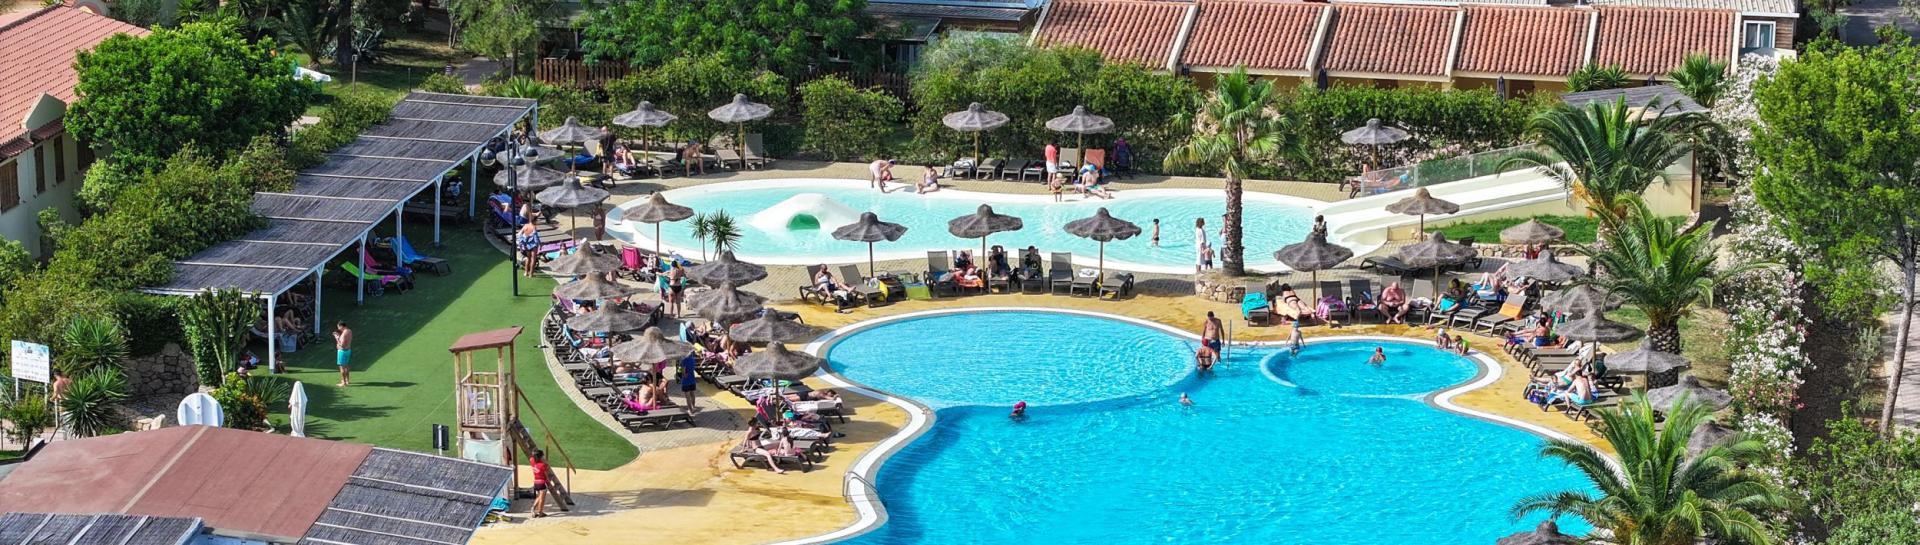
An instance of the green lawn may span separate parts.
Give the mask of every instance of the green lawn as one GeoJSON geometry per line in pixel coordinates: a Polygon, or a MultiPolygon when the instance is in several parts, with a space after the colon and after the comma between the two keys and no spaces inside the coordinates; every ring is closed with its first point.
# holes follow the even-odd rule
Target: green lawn
{"type": "MultiPolygon", "coordinates": [[[[1453,241],[1468,237],[1473,237],[1480,243],[1498,243],[1500,231],[1524,222],[1528,218],[1510,218],[1459,223],[1437,229],[1453,241]]],[[[1596,219],[1580,216],[1536,216],[1532,218],[1565,230],[1567,241],[1585,244],[1592,243],[1595,239],[1596,219]]]]}
{"type": "Polygon", "coordinates": [[[374,88],[395,99],[416,88],[427,76],[443,72],[447,64],[459,64],[472,57],[448,45],[445,34],[423,32],[393,36],[381,45],[377,63],[362,63],[356,74],[329,63],[315,67],[310,61],[304,65],[334,77],[335,81],[321,86],[325,96],[316,101],[306,114],[316,115],[331,103],[331,98],[343,92],[356,82],[358,86],[374,88]]]}
{"type": "MultiPolygon", "coordinates": [[[[339,389],[330,338],[322,337],[319,345],[303,349],[288,358],[290,377],[305,382],[310,400],[307,432],[313,436],[418,451],[431,450],[431,424],[452,425],[455,417],[452,360],[447,347],[462,334],[511,326],[527,328],[517,342],[518,383],[526,395],[524,402],[536,407],[546,426],[523,408],[522,416],[537,439],[550,430],[578,468],[608,470],[638,456],[634,446],[579,410],[562,392],[545,365],[539,345],[539,320],[549,307],[552,282],[545,279],[520,279],[521,297],[509,296],[509,267],[505,255],[493,249],[472,227],[444,230],[445,247],[431,248],[429,227],[417,221],[408,228],[419,252],[449,260],[454,274],[444,277],[421,272],[416,290],[371,299],[356,307],[347,274],[331,270],[323,310],[326,323],[344,319],[355,332],[351,387],[339,389]]],[[[276,427],[284,428],[284,413],[276,416],[276,427]]],[[[555,448],[549,454],[561,461],[555,448]]]]}
{"type": "MultiPolygon", "coordinates": [[[[1730,356],[1726,350],[1725,340],[1731,328],[1726,314],[1716,309],[1700,308],[1694,310],[1693,315],[1680,321],[1682,352],[1694,366],[1690,372],[1703,380],[1717,384],[1723,384],[1730,374],[1730,356]]],[[[1643,330],[1649,323],[1644,313],[1630,306],[1606,313],[1609,319],[1634,326],[1643,330]]],[[[1610,344],[1606,347],[1613,352],[1630,350],[1638,346],[1643,340],[1636,340],[1631,342],[1610,344]]]]}

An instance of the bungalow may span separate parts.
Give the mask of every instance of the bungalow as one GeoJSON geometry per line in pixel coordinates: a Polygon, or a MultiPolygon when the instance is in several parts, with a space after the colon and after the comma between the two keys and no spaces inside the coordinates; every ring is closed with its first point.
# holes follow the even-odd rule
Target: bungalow
{"type": "Polygon", "coordinates": [[[0,24],[0,80],[0,235],[23,243],[30,253],[42,255],[41,234],[36,218],[41,210],[54,209],[69,221],[78,221],[73,201],[85,170],[93,162],[94,151],[65,132],[62,119],[69,103],[76,99],[77,74],[74,65],[77,54],[116,34],[145,35],[148,30],[99,15],[89,9],[54,4],[0,24]]]}
{"type": "Polygon", "coordinates": [[[1030,44],[1085,46],[1118,61],[1135,62],[1171,72],[1191,73],[1204,84],[1215,74],[1243,66],[1251,73],[1291,84],[1496,88],[1507,94],[1534,90],[1563,91],[1565,77],[1587,64],[1618,65],[1636,79],[1662,79],[1688,55],[1702,53],[1723,62],[1745,52],[1778,52],[1792,40],[1792,0],[1592,0],[1590,6],[1533,0],[1492,0],[1485,2],[1394,0],[1315,2],[1263,0],[1056,0],[1043,9],[1028,40],[1030,44]]]}

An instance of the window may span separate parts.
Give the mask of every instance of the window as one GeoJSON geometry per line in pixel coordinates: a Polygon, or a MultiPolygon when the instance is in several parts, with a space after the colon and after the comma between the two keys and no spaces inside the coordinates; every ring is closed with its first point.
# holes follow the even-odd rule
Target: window
{"type": "Polygon", "coordinates": [[[55,174],[54,179],[56,185],[67,181],[68,173],[67,165],[65,155],[65,137],[61,136],[56,138],[53,142],[54,157],[53,164],[55,174]]]}
{"type": "Polygon", "coordinates": [[[96,155],[93,149],[88,145],[84,143],[76,142],[78,148],[78,165],[77,170],[81,172],[86,172],[95,161],[96,155]]]}
{"type": "Polygon", "coordinates": [[[50,165],[46,159],[45,146],[37,146],[32,149],[32,154],[36,169],[35,180],[36,195],[45,192],[47,188],[48,174],[50,165]]]}
{"type": "Polygon", "coordinates": [[[1743,49],[1770,49],[1775,46],[1776,24],[1770,21],[1749,21],[1744,23],[1743,49]]]}
{"type": "Polygon", "coordinates": [[[20,204],[20,191],[18,180],[19,161],[0,163],[0,212],[9,211],[20,204]]]}

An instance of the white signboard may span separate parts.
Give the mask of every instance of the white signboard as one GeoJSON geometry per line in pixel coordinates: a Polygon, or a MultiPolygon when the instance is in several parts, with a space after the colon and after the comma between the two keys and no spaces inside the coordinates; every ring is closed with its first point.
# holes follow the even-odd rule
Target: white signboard
{"type": "Polygon", "coordinates": [[[12,340],[10,361],[12,377],[16,379],[45,383],[51,383],[50,362],[50,354],[48,346],[16,340],[12,340]]]}

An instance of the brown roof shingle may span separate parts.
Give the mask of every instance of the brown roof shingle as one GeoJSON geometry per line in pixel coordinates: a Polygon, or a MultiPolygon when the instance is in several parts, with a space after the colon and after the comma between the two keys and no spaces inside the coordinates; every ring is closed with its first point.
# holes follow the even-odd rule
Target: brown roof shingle
{"type": "Polygon", "coordinates": [[[1704,53],[1719,61],[1729,61],[1735,43],[1734,28],[1736,12],[1723,10],[1696,10],[1614,7],[1597,8],[1599,15],[1598,33],[1594,47],[1593,62],[1598,65],[1619,65],[1632,75],[1665,74],[1678,67],[1689,54],[1704,53]]]}
{"type": "Polygon", "coordinates": [[[1330,72],[1355,72],[1423,76],[1444,76],[1447,71],[1447,57],[1452,40],[1458,8],[1391,5],[1334,4],[1335,11],[1322,66],[1330,72]]]}
{"type": "Polygon", "coordinates": [[[1467,72],[1563,77],[1577,69],[1584,61],[1592,11],[1581,9],[1464,5],[1466,13],[1456,70],[1467,72]]]}
{"type": "Polygon", "coordinates": [[[1191,2],[1158,0],[1054,0],[1037,32],[1037,43],[1041,45],[1069,45],[1085,47],[1098,51],[1110,60],[1141,63],[1151,67],[1164,68],[1187,13],[1193,6],[1191,2]]]}
{"type": "Polygon", "coordinates": [[[78,52],[92,47],[111,36],[120,33],[146,35],[148,30],[72,7],[54,6],[44,8],[0,26],[0,72],[0,142],[8,142],[25,135],[20,121],[43,92],[70,104],[74,100],[77,75],[73,67],[78,52]]]}
{"type": "Polygon", "coordinates": [[[1325,4],[1267,0],[1202,0],[1180,62],[1185,65],[1219,67],[1245,66],[1256,70],[1306,71],[1320,21],[1326,10],[1325,4]]]}

